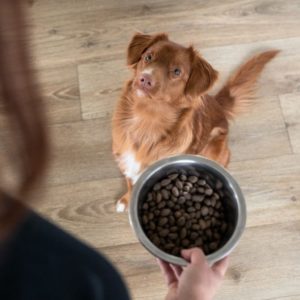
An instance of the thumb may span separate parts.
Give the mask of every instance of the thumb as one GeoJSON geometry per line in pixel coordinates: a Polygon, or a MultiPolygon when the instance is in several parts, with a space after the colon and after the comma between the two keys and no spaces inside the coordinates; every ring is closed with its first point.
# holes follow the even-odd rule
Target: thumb
{"type": "Polygon", "coordinates": [[[201,265],[206,262],[206,260],[205,256],[203,252],[200,248],[192,248],[190,249],[182,250],[181,253],[183,258],[190,262],[192,264],[201,264],[201,265]]]}

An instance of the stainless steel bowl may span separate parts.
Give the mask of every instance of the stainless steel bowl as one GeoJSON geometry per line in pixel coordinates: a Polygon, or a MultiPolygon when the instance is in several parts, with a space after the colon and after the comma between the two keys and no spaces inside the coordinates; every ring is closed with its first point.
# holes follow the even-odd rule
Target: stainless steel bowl
{"type": "Polygon", "coordinates": [[[233,177],[221,166],[215,162],[204,157],[193,155],[178,155],[158,161],[145,170],[139,178],[133,188],[129,211],[129,215],[130,223],[137,237],[143,246],[151,253],[155,256],[163,260],[177,265],[186,266],[188,262],[182,258],[164,252],[152,243],[143,230],[140,220],[139,214],[142,202],[155,183],[169,174],[177,170],[184,170],[190,173],[198,172],[207,174],[212,180],[217,179],[223,183],[223,188],[225,200],[223,203],[229,223],[229,228],[224,236],[221,248],[214,252],[206,256],[209,263],[212,264],[226,256],[235,248],[244,230],[246,222],[246,205],[244,197],[239,186],[233,177]]]}

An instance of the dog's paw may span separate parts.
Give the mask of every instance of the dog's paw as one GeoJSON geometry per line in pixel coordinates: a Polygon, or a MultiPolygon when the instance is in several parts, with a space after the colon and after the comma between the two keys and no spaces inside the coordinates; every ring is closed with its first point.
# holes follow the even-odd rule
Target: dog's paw
{"type": "Polygon", "coordinates": [[[125,212],[127,211],[128,205],[128,201],[124,198],[122,198],[118,200],[116,204],[116,212],[120,213],[125,212]]]}

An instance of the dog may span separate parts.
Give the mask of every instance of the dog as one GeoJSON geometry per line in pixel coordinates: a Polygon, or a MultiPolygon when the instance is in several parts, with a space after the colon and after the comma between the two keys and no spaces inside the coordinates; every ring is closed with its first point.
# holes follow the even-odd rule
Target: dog
{"type": "Polygon", "coordinates": [[[169,40],[168,35],[164,33],[149,35],[137,33],[133,37],[128,47],[127,56],[127,64],[133,71],[133,76],[126,84],[119,101],[116,106],[112,120],[113,152],[120,169],[126,178],[128,189],[127,193],[117,202],[116,210],[121,213],[127,209],[132,187],[144,169],[151,164],[160,159],[177,154],[188,154],[201,155],[213,160],[226,167],[230,159],[230,151],[228,145],[228,139],[229,121],[253,99],[257,79],[266,64],[278,54],[279,50],[272,50],[261,53],[253,57],[244,64],[232,75],[224,86],[216,95],[206,94],[218,79],[218,73],[192,46],[185,47],[169,40]]]}

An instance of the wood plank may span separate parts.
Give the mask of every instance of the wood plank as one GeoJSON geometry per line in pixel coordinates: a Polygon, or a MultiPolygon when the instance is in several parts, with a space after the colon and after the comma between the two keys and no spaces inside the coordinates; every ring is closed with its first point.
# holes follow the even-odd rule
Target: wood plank
{"type": "Polygon", "coordinates": [[[284,156],[267,158],[249,161],[234,162],[229,165],[229,170],[239,183],[244,193],[246,199],[248,215],[247,223],[249,227],[254,226],[261,226],[281,222],[286,222],[300,220],[300,189],[299,185],[300,179],[300,155],[286,155],[284,156]]]}
{"type": "Polygon", "coordinates": [[[81,120],[81,116],[79,92],[79,86],[78,82],[77,69],[75,65],[65,66],[67,67],[45,68],[41,68],[39,72],[39,80],[43,97],[47,112],[48,122],[52,124],[57,123],[77,121],[81,120]]]}
{"type": "Polygon", "coordinates": [[[101,180],[49,187],[38,192],[35,197],[34,205],[40,212],[51,220],[57,223],[65,229],[95,247],[103,247],[119,245],[123,245],[129,243],[136,243],[137,241],[130,227],[127,214],[116,213],[115,208],[115,201],[121,196],[125,189],[124,179],[120,178],[106,179],[101,180]]]}
{"type": "Polygon", "coordinates": [[[241,161],[273,156],[278,156],[291,153],[291,150],[288,137],[282,116],[279,100],[277,96],[261,96],[252,105],[247,113],[237,117],[235,121],[231,124],[230,131],[230,139],[229,143],[231,151],[231,161],[241,161]]]}
{"type": "MultiPolygon", "coordinates": [[[[64,67],[48,68],[40,68],[37,72],[37,84],[38,82],[41,93],[43,102],[45,106],[47,121],[50,124],[77,121],[81,120],[81,111],[79,95],[79,90],[76,66],[70,66],[72,65],[64,67]]],[[[0,124],[1,128],[8,128],[3,103],[0,103],[0,124]]]]}
{"type": "Polygon", "coordinates": [[[130,72],[124,64],[123,60],[115,60],[106,62],[104,61],[99,61],[99,63],[85,64],[79,65],[78,68],[80,87],[82,114],[83,119],[89,119],[101,117],[107,117],[111,118],[113,113],[114,107],[120,96],[123,84],[130,77],[130,72]]]}
{"type": "Polygon", "coordinates": [[[286,22],[285,14],[289,14],[290,18],[287,23],[298,22],[299,7],[297,1],[290,1],[288,6],[283,0],[272,1],[242,0],[230,0],[223,3],[218,0],[206,1],[191,0],[185,3],[178,2],[175,6],[173,0],[153,0],[150,2],[146,0],[132,0],[128,2],[117,0],[105,1],[107,0],[85,0],[83,5],[82,1],[64,0],[62,1],[54,0],[50,2],[41,0],[28,0],[31,13],[34,18],[43,18],[51,16],[56,17],[67,14],[64,12],[73,13],[87,13],[98,9],[103,11],[100,17],[113,18],[125,18],[137,16],[141,17],[145,16],[152,17],[156,15],[179,13],[192,15],[197,14],[201,16],[200,21],[205,24],[203,17],[207,17],[211,23],[215,22],[228,21],[229,17],[234,21],[242,23],[251,21],[253,22],[259,20],[264,23],[263,18],[260,20],[261,14],[266,18],[265,22],[274,21],[274,17],[286,22]]]}
{"type": "MultiPolygon", "coordinates": [[[[127,7],[127,11],[133,10],[135,6],[139,6],[142,8],[146,4],[150,2],[146,0],[135,1],[137,0],[132,0],[127,3],[122,2],[124,1],[114,0],[109,1],[103,0],[88,0],[80,1],[66,0],[60,1],[56,0],[52,0],[51,2],[40,0],[28,0],[29,4],[29,8],[34,18],[43,18],[51,16],[65,15],[66,10],[70,13],[84,13],[95,10],[99,9],[104,10],[108,10],[114,13],[114,15],[118,13],[118,7],[122,17],[126,17],[125,11],[127,7]]],[[[156,6],[161,5],[160,0],[154,0],[150,3],[156,6]]],[[[104,12],[103,16],[108,16],[104,12]]]]}
{"type": "Polygon", "coordinates": [[[279,297],[265,299],[268,300],[299,300],[300,296],[300,294],[298,294],[296,295],[285,296],[279,297]]]}
{"type": "Polygon", "coordinates": [[[295,93],[293,94],[289,94],[281,95],[279,96],[286,127],[289,134],[290,140],[292,147],[294,153],[300,153],[300,93],[295,93]]]}
{"type": "MultiPolygon", "coordinates": [[[[298,250],[300,246],[300,240],[299,236],[300,224],[299,220],[295,222],[291,222],[247,228],[239,244],[230,257],[230,266],[222,287],[215,299],[229,300],[242,299],[253,300],[262,299],[281,299],[285,297],[293,297],[299,292],[300,268],[300,259],[298,254],[298,250]]],[[[120,246],[101,249],[111,260],[118,268],[126,279],[135,300],[158,300],[164,298],[166,290],[162,276],[153,257],[149,254],[138,244],[120,246]]]]}
{"type": "Polygon", "coordinates": [[[114,8],[103,9],[100,2],[98,8],[92,4],[91,8],[87,5],[83,12],[76,9],[73,13],[62,14],[63,10],[53,9],[49,16],[39,16],[38,11],[35,15],[33,23],[33,44],[36,50],[38,65],[59,65],[87,60],[97,57],[104,57],[114,59],[124,57],[124,53],[131,36],[135,31],[154,32],[166,31],[181,43],[195,43],[200,49],[216,46],[246,43],[293,37],[297,37],[299,32],[299,7],[296,0],[292,1],[290,5],[286,6],[283,0],[261,3],[257,0],[244,2],[232,1],[223,4],[218,1],[203,3],[197,1],[187,2],[180,2],[175,5],[170,0],[166,3],[141,5],[136,2],[132,5],[127,2],[114,8]],[[287,23],[286,14],[290,15],[287,23]]]}
{"type": "Polygon", "coordinates": [[[220,78],[212,92],[217,91],[224,83],[229,75],[240,65],[253,55],[271,49],[278,49],[282,51],[268,64],[263,72],[258,85],[258,96],[272,96],[280,94],[293,93],[300,90],[300,80],[298,71],[300,66],[300,54],[298,50],[300,46],[300,37],[294,37],[296,38],[282,39],[278,39],[262,41],[237,45],[230,45],[228,46],[207,48],[201,49],[200,42],[195,45],[200,50],[202,54],[214,67],[220,74],[220,78]]]}
{"type": "Polygon", "coordinates": [[[120,176],[120,173],[112,155],[111,144],[111,123],[109,119],[96,119],[92,120],[70,123],[60,124],[56,124],[50,127],[51,134],[53,142],[53,159],[50,168],[48,179],[48,186],[61,185],[69,183],[81,182],[107,178],[112,178],[120,176]]]}
{"type": "MultiPolygon", "coordinates": [[[[37,75],[37,80],[41,93],[46,112],[47,122],[51,124],[57,123],[77,121],[81,120],[81,113],[79,93],[79,87],[77,73],[77,69],[75,65],[68,65],[70,66],[51,68],[52,67],[40,68],[36,71],[37,75]]],[[[2,103],[0,103],[0,122],[1,128],[7,128],[6,119],[4,108],[2,103]]]]}

